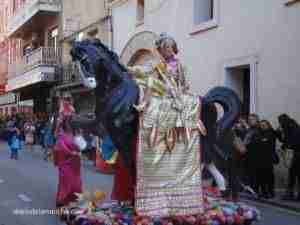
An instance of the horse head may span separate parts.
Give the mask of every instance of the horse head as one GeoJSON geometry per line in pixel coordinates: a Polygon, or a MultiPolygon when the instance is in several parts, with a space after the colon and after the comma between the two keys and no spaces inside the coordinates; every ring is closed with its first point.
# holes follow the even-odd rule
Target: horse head
{"type": "Polygon", "coordinates": [[[72,48],[70,53],[72,57],[79,69],[80,75],[83,81],[83,85],[89,88],[95,88],[99,85],[104,92],[103,88],[107,91],[106,89],[110,89],[114,87],[118,84],[123,80],[123,74],[126,70],[119,62],[119,57],[98,39],[94,39],[90,40],[88,39],[86,40],[73,42],[72,48]]]}

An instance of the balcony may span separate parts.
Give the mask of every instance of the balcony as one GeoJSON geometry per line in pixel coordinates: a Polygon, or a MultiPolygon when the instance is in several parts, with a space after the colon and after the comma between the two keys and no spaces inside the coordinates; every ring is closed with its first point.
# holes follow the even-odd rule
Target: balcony
{"type": "Polygon", "coordinates": [[[61,0],[27,0],[12,16],[12,17],[8,22],[8,37],[21,36],[22,32],[31,31],[35,29],[37,30],[46,25],[49,16],[57,15],[61,10],[61,0]]]}
{"type": "Polygon", "coordinates": [[[59,77],[58,81],[60,86],[65,87],[63,86],[77,85],[81,84],[81,79],[80,77],[78,68],[76,67],[74,63],[70,63],[63,66],[62,76],[60,77],[59,77]]]}
{"type": "Polygon", "coordinates": [[[62,66],[62,71],[58,77],[57,80],[57,84],[54,89],[59,92],[69,91],[72,90],[72,93],[83,92],[85,92],[90,91],[82,85],[82,83],[78,68],[77,67],[74,63],[70,62],[62,66]]]}
{"type": "Polygon", "coordinates": [[[20,88],[40,82],[50,82],[55,81],[55,77],[57,70],[61,63],[61,49],[56,49],[52,47],[41,47],[39,48],[24,56],[24,57],[12,64],[9,64],[8,69],[8,82],[7,87],[8,91],[12,91],[20,88]]]}

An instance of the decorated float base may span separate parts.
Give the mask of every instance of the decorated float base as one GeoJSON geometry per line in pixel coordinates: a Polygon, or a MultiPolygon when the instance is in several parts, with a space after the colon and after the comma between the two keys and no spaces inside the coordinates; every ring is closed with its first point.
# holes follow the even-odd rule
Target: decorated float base
{"type": "Polygon", "coordinates": [[[148,225],[249,225],[260,219],[260,212],[254,207],[252,207],[242,202],[234,202],[225,200],[219,197],[218,193],[212,189],[205,191],[204,198],[204,214],[185,216],[175,216],[166,218],[150,217],[141,217],[135,214],[134,207],[120,205],[116,202],[111,201],[99,203],[93,206],[89,202],[73,204],[64,210],[64,219],[68,225],[148,225]]]}

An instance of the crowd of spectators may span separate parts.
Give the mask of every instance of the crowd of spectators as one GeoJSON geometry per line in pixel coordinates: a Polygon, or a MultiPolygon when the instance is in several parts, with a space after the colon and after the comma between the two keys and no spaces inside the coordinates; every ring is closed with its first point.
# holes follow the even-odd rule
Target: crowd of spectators
{"type": "Polygon", "coordinates": [[[237,122],[231,132],[231,144],[224,141],[224,145],[233,148],[232,152],[227,162],[227,169],[228,181],[229,190],[233,192],[231,197],[237,198],[240,188],[250,187],[250,192],[255,193],[258,197],[267,199],[274,198],[276,194],[275,187],[275,181],[276,177],[274,173],[274,167],[280,163],[280,158],[278,152],[278,146],[282,149],[289,149],[293,150],[293,158],[289,169],[288,182],[285,195],[280,197],[284,200],[293,200],[300,201],[300,131],[300,127],[296,121],[285,114],[278,116],[279,127],[275,130],[269,121],[265,120],[260,120],[259,116],[255,114],[251,114],[247,117],[241,117],[237,122]],[[298,182],[297,194],[295,197],[295,187],[298,182]]]}

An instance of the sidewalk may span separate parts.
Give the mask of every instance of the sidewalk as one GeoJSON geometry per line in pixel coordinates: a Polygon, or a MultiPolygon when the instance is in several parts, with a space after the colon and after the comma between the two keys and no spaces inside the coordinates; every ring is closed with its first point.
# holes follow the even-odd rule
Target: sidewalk
{"type": "Polygon", "coordinates": [[[300,213],[300,201],[293,201],[281,200],[281,196],[285,195],[284,194],[284,191],[276,191],[276,197],[273,199],[258,198],[252,195],[246,193],[242,193],[240,194],[241,198],[247,199],[253,201],[255,201],[267,204],[294,211],[300,213]]]}

